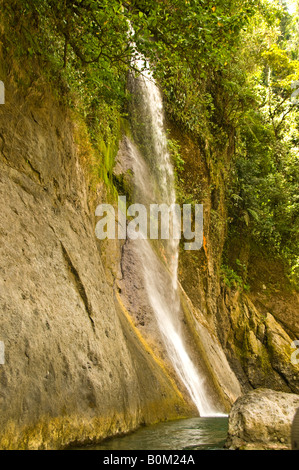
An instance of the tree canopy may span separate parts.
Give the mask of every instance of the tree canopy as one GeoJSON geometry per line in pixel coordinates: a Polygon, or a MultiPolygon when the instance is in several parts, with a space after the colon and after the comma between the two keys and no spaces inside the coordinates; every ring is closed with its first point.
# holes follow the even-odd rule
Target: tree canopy
{"type": "Polygon", "coordinates": [[[16,60],[27,68],[31,67],[30,82],[37,80],[41,71],[62,100],[67,100],[70,106],[80,110],[88,123],[91,134],[95,142],[100,131],[106,143],[113,139],[117,118],[126,115],[128,96],[126,85],[128,71],[134,68],[134,55],[139,51],[148,60],[164,95],[166,110],[169,116],[203,145],[210,148],[209,155],[214,172],[226,175],[229,234],[240,233],[283,258],[287,263],[290,275],[295,279],[299,279],[298,234],[299,198],[298,194],[299,110],[299,70],[298,51],[299,37],[298,14],[291,14],[285,2],[277,0],[45,0],[4,0],[1,11],[1,43],[4,56],[9,67],[10,60],[16,60]],[[231,157],[228,161],[221,150],[230,146],[231,157]]]}

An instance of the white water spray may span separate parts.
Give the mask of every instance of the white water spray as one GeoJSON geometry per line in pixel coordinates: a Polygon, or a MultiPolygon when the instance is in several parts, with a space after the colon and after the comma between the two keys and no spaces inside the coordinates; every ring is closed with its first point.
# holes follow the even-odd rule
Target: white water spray
{"type": "MultiPolygon", "coordinates": [[[[145,70],[139,77],[132,76],[130,80],[130,86],[133,98],[132,121],[132,126],[139,149],[130,141],[129,144],[133,167],[136,195],[139,203],[145,204],[156,203],[163,203],[169,206],[176,203],[174,172],[168,149],[168,144],[164,124],[164,117],[162,96],[151,73],[145,70]]],[[[148,240],[138,240],[137,252],[142,264],[145,288],[158,325],[160,329],[168,355],[176,372],[188,391],[201,416],[214,416],[218,414],[205,390],[204,381],[188,354],[180,330],[179,316],[181,307],[178,292],[178,269],[179,241],[170,236],[170,240],[163,241],[163,246],[166,262],[170,276],[161,270],[161,262],[148,240]]],[[[141,57],[133,63],[140,71],[145,60],[141,57]]],[[[181,222],[174,217],[174,225],[181,222]]]]}

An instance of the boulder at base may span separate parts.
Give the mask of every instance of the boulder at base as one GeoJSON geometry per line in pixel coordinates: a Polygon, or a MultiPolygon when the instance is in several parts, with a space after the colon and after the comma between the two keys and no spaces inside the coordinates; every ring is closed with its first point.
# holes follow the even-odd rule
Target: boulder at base
{"type": "Polygon", "coordinates": [[[228,435],[225,447],[231,449],[242,449],[246,450],[255,449],[291,449],[291,432],[292,424],[296,411],[299,407],[299,395],[274,391],[267,389],[258,389],[245,394],[237,400],[233,406],[229,418],[229,426],[228,435]]]}

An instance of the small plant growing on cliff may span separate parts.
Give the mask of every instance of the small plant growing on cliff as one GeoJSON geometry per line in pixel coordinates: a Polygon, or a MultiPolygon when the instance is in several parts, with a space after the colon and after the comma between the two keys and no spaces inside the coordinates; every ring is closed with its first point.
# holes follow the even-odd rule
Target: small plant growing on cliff
{"type": "Polygon", "coordinates": [[[175,181],[177,200],[182,203],[182,202],[186,203],[185,198],[186,196],[182,190],[182,185],[184,182],[182,175],[184,170],[185,162],[181,155],[181,148],[179,142],[173,139],[168,138],[168,150],[172,159],[173,163],[175,177],[175,181]]]}
{"type": "Polygon", "coordinates": [[[180,151],[181,153],[181,150],[179,142],[173,139],[168,139],[168,149],[171,156],[173,160],[175,168],[178,172],[182,172],[184,169],[185,162],[182,157],[180,151]]]}
{"type": "Polygon", "coordinates": [[[245,291],[247,291],[251,288],[246,284],[245,284],[241,276],[238,275],[233,269],[226,265],[222,265],[221,268],[221,278],[225,285],[230,288],[241,289],[245,291]]]}

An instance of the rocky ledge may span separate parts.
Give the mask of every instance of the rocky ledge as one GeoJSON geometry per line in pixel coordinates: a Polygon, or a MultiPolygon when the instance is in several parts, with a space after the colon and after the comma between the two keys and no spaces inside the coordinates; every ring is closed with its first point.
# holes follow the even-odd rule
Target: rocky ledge
{"type": "Polygon", "coordinates": [[[228,435],[225,447],[229,449],[251,450],[255,449],[260,450],[283,449],[287,450],[291,449],[291,429],[294,416],[299,406],[299,395],[274,391],[267,389],[257,389],[244,395],[237,400],[233,406],[229,418],[229,426],[228,435]]]}

